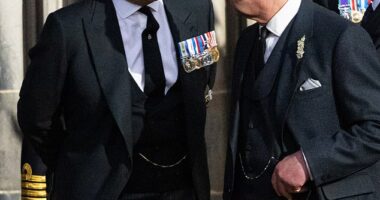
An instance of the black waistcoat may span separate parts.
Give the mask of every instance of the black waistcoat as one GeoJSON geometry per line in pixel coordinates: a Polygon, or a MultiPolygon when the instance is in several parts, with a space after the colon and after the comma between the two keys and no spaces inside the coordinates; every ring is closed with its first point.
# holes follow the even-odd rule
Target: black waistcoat
{"type": "MultiPolygon", "coordinates": [[[[277,199],[276,195],[271,184],[271,178],[274,168],[281,156],[288,152],[288,148],[282,145],[281,131],[283,123],[281,120],[286,111],[281,109],[284,107],[277,106],[281,101],[288,102],[290,96],[284,95],[282,91],[287,91],[292,80],[291,78],[294,68],[281,67],[286,56],[287,38],[292,25],[292,22],[281,36],[268,61],[255,80],[255,63],[258,46],[254,47],[251,57],[252,64],[246,67],[242,87],[240,102],[239,146],[239,154],[236,162],[236,173],[235,194],[241,197],[248,193],[248,196],[272,199],[277,199]],[[269,83],[273,80],[273,85],[269,83]]],[[[292,143],[290,149],[297,148],[292,143]]],[[[288,138],[291,142],[295,139],[288,138]]]]}
{"type": "Polygon", "coordinates": [[[155,163],[162,165],[171,165],[182,159],[187,154],[187,150],[184,120],[183,101],[183,97],[179,81],[173,86],[163,98],[158,99],[154,99],[154,103],[149,102],[150,99],[140,89],[134,81],[132,81],[132,112],[134,143],[134,156],[133,171],[126,188],[126,192],[164,192],[188,187],[191,181],[190,176],[190,170],[186,159],[178,165],[170,168],[164,168],[158,167],[144,159],[142,155],[155,163]]]}

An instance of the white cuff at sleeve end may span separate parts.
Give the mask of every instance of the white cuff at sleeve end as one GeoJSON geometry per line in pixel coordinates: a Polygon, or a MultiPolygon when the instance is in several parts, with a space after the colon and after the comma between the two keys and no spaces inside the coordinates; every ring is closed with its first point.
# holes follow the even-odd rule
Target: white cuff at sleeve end
{"type": "Polygon", "coordinates": [[[309,165],[305,155],[301,147],[301,150],[304,161],[306,165],[307,170],[309,174],[310,180],[313,181],[313,178],[309,165]]]}

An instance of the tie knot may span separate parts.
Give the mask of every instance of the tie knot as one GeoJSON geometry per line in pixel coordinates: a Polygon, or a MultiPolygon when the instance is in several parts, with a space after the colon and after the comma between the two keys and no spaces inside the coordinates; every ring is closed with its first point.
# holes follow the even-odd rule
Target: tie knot
{"type": "Polygon", "coordinates": [[[150,7],[146,6],[144,6],[140,8],[139,11],[140,12],[148,16],[152,15],[152,13],[150,7]]]}
{"type": "Polygon", "coordinates": [[[150,7],[146,6],[144,6],[140,8],[139,11],[147,16],[147,23],[145,33],[151,33],[149,34],[156,33],[160,26],[154,17],[150,7]]]}
{"type": "Polygon", "coordinates": [[[262,28],[261,26],[260,33],[260,38],[262,39],[266,39],[268,35],[269,31],[268,30],[264,25],[262,28]]]}

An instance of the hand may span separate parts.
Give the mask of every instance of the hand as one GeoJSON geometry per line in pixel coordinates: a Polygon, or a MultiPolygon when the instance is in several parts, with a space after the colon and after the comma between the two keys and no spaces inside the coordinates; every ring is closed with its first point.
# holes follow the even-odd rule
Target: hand
{"type": "Polygon", "coordinates": [[[272,176],[272,185],[278,196],[282,196],[290,200],[292,199],[292,193],[297,193],[301,192],[307,188],[304,188],[305,184],[310,178],[303,156],[302,151],[297,151],[297,152],[286,157],[278,163],[276,167],[272,176]]]}

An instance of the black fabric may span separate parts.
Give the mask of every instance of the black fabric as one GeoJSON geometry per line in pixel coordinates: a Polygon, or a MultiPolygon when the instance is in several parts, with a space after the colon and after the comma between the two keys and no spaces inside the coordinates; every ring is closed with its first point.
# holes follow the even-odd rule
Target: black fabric
{"type": "MultiPolygon", "coordinates": [[[[256,92],[252,98],[258,100],[262,100],[268,97],[272,98],[273,106],[276,112],[272,112],[275,128],[279,128],[281,148],[285,155],[281,156],[280,160],[287,154],[302,149],[310,168],[313,177],[310,199],[363,199],[370,200],[379,199],[380,193],[371,188],[380,188],[380,130],[380,108],[376,105],[380,98],[380,62],[377,56],[371,40],[366,32],[359,26],[353,24],[333,13],[307,0],[303,0],[300,8],[295,18],[284,47],[277,52],[273,52],[264,69],[257,78],[253,87],[256,92]],[[318,80],[323,86],[302,92],[300,87],[310,79],[318,80]],[[279,76],[268,76],[267,66],[279,66],[279,76]],[[360,180],[363,187],[357,187],[352,180],[360,180]],[[302,38],[306,38],[302,49],[302,38]],[[278,94],[271,97],[273,90],[278,94]],[[304,54],[296,53],[302,50],[304,54]]],[[[239,134],[240,118],[242,110],[240,103],[245,71],[250,62],[250,50],[254,48],[258,25],[254,25],[243,31],[236,48],[233,77],[231,125],[227,150],[224,199],[228,200],[232,199],[236,183],[239,179],[237,175],[239,157],[239,134]]]]}
{"type": "MultiPolygon", "coordinates": [[[[276,119],[276,114],[285,112],[276,108],[275,97],[284,94],[278,92],[279,85],[289,85],[288,81],[291,76],[293,68],[279,68],[285,58],[275,56],[287,43],[288,34],[293,22],[291,22],[279,39],[273,51],[274,56],[270,56],[266,65],[260,73],[260,60],[256,59],[252,64],[247,66],[245,71],[242,85],[243,91],[240,98],[240,110],[239,145],[238,149],[239,153],[236,163],[237,164],[236,171],[238,175],[235,184],[235,189],[239,189],[235,193],[235,199],[244,199],[243,196],[249,196],[257,198],[261,196],[263,199],[276,196],[271,184],[270,177],[278,161],[284,154],[288,154],[288,148],[284,148],[281,143],[281,124],[276,119]],[[259,99],[254,98],[255,94],[266,85],[260,85],[260,87],[253,86],[259,84],[258,80],[253,77],[254,71],[258,71],[259,75],[258,78],[268,80],[275,79],[274,85],[268,95],[259,99]],[[278,59],[281,61],[274,65],[273,59],[278,59]],[[255,179],[248,180],[245,175],[255,179]],[[242,198],[236,197],[237,194],[242,198]]],[[[264,51],[261,44],[252,50],[251,57],[254,57],[264,51]]],[[[260,29],[260,37],[266,37],[262,31],[264,27],[260,29]]],[[[297,149],[297,146],[290,149],[297,149]]],[[[258,31],[260,27],[255,27],[258,31]]],[[[284,100],[287,98],[282,96],[284,100]]]]}
{"type": "Polygon", "coordinates": [[[157,32],[160,26],[154,17],[149,7],[144,5],[139,11],[147,16],[147,24],[145,29],[142,34],[143,54],[144,54],[145,80],[144,92],[152,98],[149,99],[155,98],[159,98],[163,96],[165,91],[165,82],[166,84],[165,78],[159,45],[158,46],[157,32]]]}
{"type": "MultiPolygon", "coordinates": [[[[48,167],[54,174],[53,190],[50,194],[52,200],[110,200],[117,199],[125,187],[133,169],[134,141],[132,126],[132,103],[131,78],[129,74],[125,54],[129,50],[124,48],[114,4],[108,0],[85,0],[54,12],[48,17],[39,41],[35,47],[30,51],[31,63],[25,76],[18,105],[18,121],[26,139],[30,141],[48,167]]],[[[191,172],[191,180],[197,200],[210,200],[210,188],[204,132],[206,116],[206,108],[204,95],[210,70],[197,70],[191,73],[185,73],[178,58],[178,67],[182,92],[186,142],[185,146],[189,152],[188,161],[191,172]]],[[[174,44],[214,30],[211,0],[192,0],[191,2],[174,0],[163,0],[174,44]]]]}
{"type": "Polygon", "coordinates": [[[375,13],[373,9],[372,4],[370,4],[367,9],[364,15],[361,23],[363,24],[367,24],[369,20],[373,18],[373,16],[375,13]]]}
{"type": "Polygon", "coordinates": [[[320,5],[325,7],[335,12],[335,13],[339,14],[339,0],[312,0],[315,2],[320,5]]]}
{"type": "MultiPolygon", "coordinates": [[[[189,153],[186,147],[186,138],[184,126],[184,120],[183,103],[181,89],[179,81],[170,89],[165,97],[163,97],[161,102],[153,106],[146,106],[146,101],[140,101],[146,97],[134,81],[131,86],[132,94],[132,106],[133,113],[132,118],[134,122],[139,121],[144,123],[136,123],[132,124],[133,133],[139,138],[134,148],[133,162],[133,171],[125,190],[129,192],[141,193],[164,192],[191,187],[191,175],[188,160],[185,160],[180,164],[174,167],[166,168],[161,168],[153,165],[145,160],[139,155],[140,153],[152,161],[159,164],[168,165],[175,163],[189,153]],[[140,108],[144,108],[145,114],[141,115],[140,108]]],[[[149,102],[150,95],[147,99],[149,102]]]]}
{"type": "Polygon", "coordinates": [[[121,197],[117,200],[196,200],[195,194],[193,189],[181,189],[183,190],[178,190],[161,193],[126,193],[121,195],[121,197]]]}
{"type": "Polygon", "coordinates": [[[266,44],[266,40],[268,33],[269,32],[265,26],[264,26],[260,28],[259,39],[258,47],[259,49],[255,55],[258,57],[254,56],[253,60],[257,61],[256,62],[256,75],[255,79],[256,78],[264,67],[265,65],[265,58],[266,44]]]}
{"type": "Polygon", "coordinates": [[[379,5],[374,11],[371,4],[367,10],[361,23],[362,27],[368,32],[371,37],[377,51],[378,58],[380,59],[380,25],[379,27],[380,21],[380,9],[379,5]]]}

